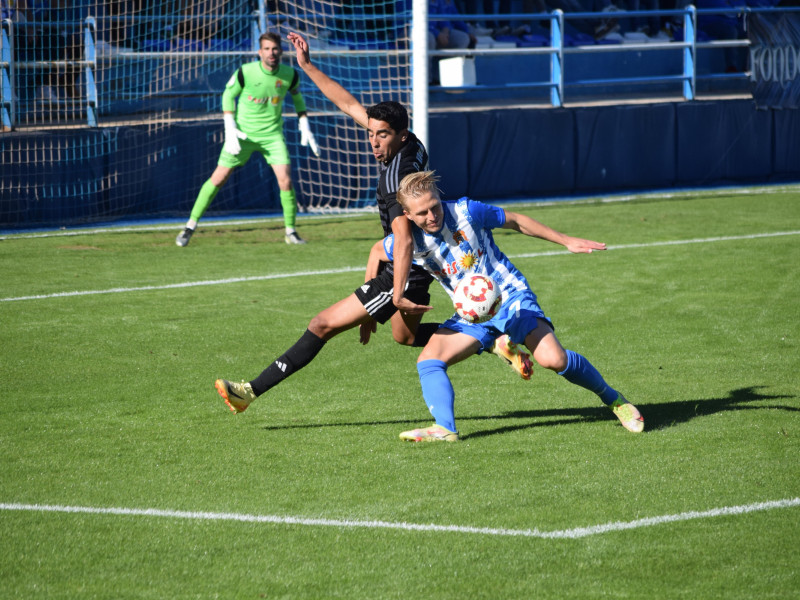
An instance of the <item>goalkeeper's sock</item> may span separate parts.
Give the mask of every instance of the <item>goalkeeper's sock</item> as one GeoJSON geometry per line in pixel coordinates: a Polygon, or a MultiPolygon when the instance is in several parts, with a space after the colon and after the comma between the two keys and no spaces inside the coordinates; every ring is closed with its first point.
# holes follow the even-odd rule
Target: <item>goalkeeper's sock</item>
{"type": "Polygon", "coordinates": [[[419,362],[417,366],[424,399],[436,423],[452,432],[456,431],[454,415],[454,391],[450,380],[446,373],[447,365],[443,361],[431,359],[419,362]]]}
{"type": "Polygon", "coordinates": [[[200,219],[217,194],[220,188],[213,184],[210,179],[204,183],[199,192],[190,216],[190,221],[194,221],[196,227],[196,224],[200,219]]]}
{"type": "Polygon", "coordinates": [[[325,341],[307,329],[298,341],[259,375],[250,384],[256,396],[259,396],[311,362],[325,345],[325,341]]]}
{"type": "Polygon", "coordinates": [[[284,222],[288,234],[290,229],[294,231],[296,220],[297,208],[295,191],[293,190],[280,190],[280,200],[282,207],[284,218],[284,222]]]}
{"type": "Polygon", "coordinates": [[[421,323],[418,327],[412,345],[414,347],[424,347],[428,342],[432,336],[438,329],[441,325],[438,323],[421,323]]]}
{"type": "Polygon", "coordinates": [[[618,396],[618,392],[608,385],[602,376],[590,362],[586,358],[579,354],[570,350],[566,350],[568,361],[567,367],[559,374],[572,383],[588,389],[598,395],[603,403],[610,406],[618,396]]]}

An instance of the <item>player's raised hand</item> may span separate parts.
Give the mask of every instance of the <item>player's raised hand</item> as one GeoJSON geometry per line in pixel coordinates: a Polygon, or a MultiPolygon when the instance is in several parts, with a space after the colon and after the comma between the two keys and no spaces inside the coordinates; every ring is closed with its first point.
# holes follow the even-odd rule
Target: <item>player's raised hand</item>
{"type": "Polygon", "coordinates": [[[599,251],[606,250],[606,244],[599,242],[578,238],[570,237],[565,246],[571,253],[590,253],[594,251],[599,251]]]}
{"type": "Polygon", "coordinates": [[[311,63],[308,44],[302,36],[294,32],[290,32],[287,37],[290,42],[294,45],[296,52],[296,59],[299,67],[305,69],[311,63]]]}

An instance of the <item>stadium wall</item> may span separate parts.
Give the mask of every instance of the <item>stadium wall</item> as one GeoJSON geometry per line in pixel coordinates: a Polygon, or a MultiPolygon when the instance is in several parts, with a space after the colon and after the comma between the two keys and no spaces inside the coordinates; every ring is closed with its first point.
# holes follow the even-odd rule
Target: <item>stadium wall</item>
{"type": "MultiPolygon", "coordinates": [[[[800,180],[800,109],[761,110],[749,99],[550,109],[515,109],[433,113],[429,122],[431,164],[442,177],[442,188],[449,199],[466,195],[478,199],[495,200],[611,193],[679,187],[698,187],[800,180]]],[[[222,139],[221,123],[213,121],[158,126],[129,126],[30,133],[10,133],[0,136],[0,149],[10,160],[4,162],[0,195],[0,226],[7,230],[43,227],[63,227],[126,219],[188,216],[199,188],[214,168],[222,139]]],[[[271,170],[257,157],[236,172],[211,205],[207,216],[280,213],[279,195],[271,170]]],[[[365,153],[365,141],[352,143],[352,152],[365,153]]],[[[295,160],[293,169],[304,169],[303,161],[295,160]]]]}

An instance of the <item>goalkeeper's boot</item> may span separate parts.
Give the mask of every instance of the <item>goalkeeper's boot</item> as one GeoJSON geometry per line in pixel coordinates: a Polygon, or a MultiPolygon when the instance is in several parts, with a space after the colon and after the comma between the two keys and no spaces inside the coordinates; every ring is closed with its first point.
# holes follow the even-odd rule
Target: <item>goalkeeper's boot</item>
{"type": "Polygon", "coordinates": [[[530,354],[509,339],[509,336],[504,334],[496,339],[492,348],[492,352],[510,364],[513,369],[525,380],[529,380],[533,373],[533,365],[530,354]]]}
{"type": "Polygon", "coordinates": [[[187,227],[183,229],[183,231],[177,236],[175,241],[177,246],[183,247],[187,246],[194,231],[194,230],[187,227]]]}
{"type": "Polygon", "coordinates": [[[249,382],[237,383],[222,379],[217,379],[215,385],[218,392],[233,413],[242,413],[256,398],[256,397],[249,382]]]}
{"type": "Polygon", "coordinates": [[[304,244],[308,243],[298,235],[296,231],[291,232],[285,235],[285,240],[286,244],[294,245],[304,244]]]}
{"type": "Polygon", "coordinates": [[[458,434],[443,427],[437,424],[435,424],[427,428],[423,428],[402,432],[399,436],[401,440],[416,442],[433,442],[438,441],[453,442],[458,441],[458,434]]]}
{"type": "Polygon", "coordinates": [[[632,404],[626,400],[622,394],[618,394],[618,398],[610,405],[612,411],[626,429],[632,432],[637,433],[642,432],[644,428],[644,421],[642,416],[638,409],[632,404]]]}

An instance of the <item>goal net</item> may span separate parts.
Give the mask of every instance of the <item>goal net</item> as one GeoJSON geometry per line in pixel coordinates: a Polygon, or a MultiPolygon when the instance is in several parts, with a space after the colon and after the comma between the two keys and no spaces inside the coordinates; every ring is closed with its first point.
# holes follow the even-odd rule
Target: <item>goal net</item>
{"type": "MultiPolygon", "coordinates": [[[[285,41],[288,31],[297,31],[308,39],[314,62],[367,106],[389,98],[410,106],[410,1],[370,0],[359,2],[308,0],[52,0],[45,3],[2,0],[1,85],[2,132],[0,136],[0,227],[85,223],[145,215],[184,216],[189,211],[199,188],[214,169],[222,145],[221,94],[229,77],[242,64],[256,59],[257,37],[264,31],[278,32],[285,41]]],[[[308,107],[310,126],[320,147],[319,159],[300,146],[296,115],[289,99],[284,108],[285,132],[292,162],[292,173],[302,210],[318,212],[372,208],[377,167],[366,148],[366,133],[328,101],[301,71],[301,89],[308,107]]],[[[263,188],[267,183],[277,188],[270,168],[256,156],[221,191],[208,214],[265,212],[263,188]]],[[[296,66],[287,40],[283,62],[296,66]]]]}
{"type": "MultiPolygon", "coordinates": [[[[266,3],[273,6],[268,15],[268,28],[273,30],[277,27],[283,39],[288,31],[298,31],[308,37],[313,61],[319,68],[350,91],[366,107],[385,100],[396,100],[409,108],[411,104],[410,42],[411,28],[410,2],[377,0],[358,2],[310,2],[301,0],[294,1],[266,3]]],[[[308,79],[304,78],[303,93],[309,110],[312,129],[322,151],[319,159],[296,147],[292,155],[295,174],[309,209],[317,211],[363,208],[374,205],[374,182],[377,175],[375,160],[367,149],[365,131],[335,108],[308,79]]]]}

